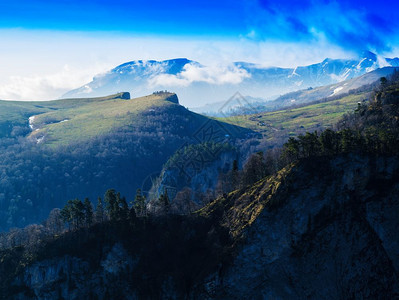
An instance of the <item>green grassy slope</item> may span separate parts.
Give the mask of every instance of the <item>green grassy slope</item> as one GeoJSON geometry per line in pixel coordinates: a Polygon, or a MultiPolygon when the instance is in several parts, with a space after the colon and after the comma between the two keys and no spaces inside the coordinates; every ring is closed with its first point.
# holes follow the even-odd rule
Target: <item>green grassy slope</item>
{"type": "Polygon", "coordinates": [[[0,102],[4,132],[0,140],[0,165],[2,169],[0,176],[0,231],[15,226],[23,226],[31,222],[38,222],[47,216],[50,210],[75,197],[83,198],[88,197],[93,201],[108,188],[115,188],[130,199],[134,197],[137,188],[148,189],[152,178],[161,171],[163,165],[173,153],[186,145],[207,142],[228,142],[233,143],[251,133],[249,129],[239,128],[230,124],[220,122],[192,112],[177,103],[177,95],[170,93],[159,93],[135,99],[125,100],[122,94],[103,98],[81,99],[72,99],[44,102],[0,102]],[[31,128],[29,128],[29,118],[34,116],[31,128]]]}
{"type": "Polygon", "coordinates": [[[28,127],[29,123],[29,117],[36,115],[49,114],[53,113],[55,116],[67,110],[72,110],[86,105],[91,106],[98,104],[105,101],[121,99],[122,93],[104,97],[75,99],[67,99],[48,101],[8,101],[0,100],[0,138],[10,135],[12,127],[19,126],[24,127],[28,127]]]}
{"type": "Polygon", "coordinates": [[[152,95],[134,99],[128,100],[117,98],[108,99],[105,101],[89,101],[83,105],[75,106],[71,106],[61,110],[54,110],[42,114],[36,115],[33,124],[35,131],[31,133],[31,137],[45,137],[44,144],[51,146],[67,145],[73,142],[81,142],[96,136],[111,132],[113,129],[128,125],[134,125],[139,126],[143,120],[139,116],[141,112],[150,111],[152,107],[176,106],[177,104],[164,100],[173,94],[163,94],[161,95],[152,95]]]}
{"type": "Polygon", "coordinates": [[[139,127],[145,118],[140,117],[142,112],[151,112],[151,107],[164,108],[179,106],[177,104],[167,100],[171,97],[175,97],[175,94],[169,93],[164,93],[156,94],[129,100],[123,99],[123,93],[109,96],[96,98],[68,99],[36,102],[20,101],[0,101],[0,138],[11,135],[12,129],[18,126],[27,130],[30,123],[33,127],[32,132],[27,131],[29,138],[40,140],[42,144],[52,147],[56,147],[62,145],[69,145],[76,142],[83,142],[97,136],[109,133],[113,130],[125,126],[132,126],[139,127]],[[28,120],[33,117],[31,124],[28,120]]]}
{"type": "Polygon", "coordinates": [[[252,115],[233,116],[226,118],[218,118],[218,120],[244,127],[258,132],[262,134],[267,141],[279,143],[283,142],[291,136],[295,136],[306,131],[312,131],[321,129],[331,127],[346,113],[351,112],[357,108],[359,102],[365,99],[368,99],[369,93],[363,93],[356,95],[351,95],[335,100],[321,103],[313,104],[297,108],[291,108],[270,112],[260,113],[252,115]]]}

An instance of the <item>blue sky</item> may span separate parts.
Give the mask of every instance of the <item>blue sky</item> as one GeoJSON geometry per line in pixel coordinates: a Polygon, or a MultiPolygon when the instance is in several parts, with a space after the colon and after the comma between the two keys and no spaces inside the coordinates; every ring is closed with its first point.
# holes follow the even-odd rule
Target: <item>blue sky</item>
{"type": "Polygon", "coordinates": [[[0,1],[0,98],[24,99],[34,94],[36,98],[50,98],[89,81],[94,74],[105,71],[120,63],[136,59],[165,59],[177,57],[186,57],[206,63],[239,61],[249,61],[265,65],[292,66],[314,63],[326,58],[353,57],[367,49],[386,56],[397,56],[399,52],[399,4],[392,0],[376,1],[317,1],[313,0],[293,1],[250,0],[194,1],[140,1],[117,0],[112,1],[68,0],[46,1],[42,0],[0,1]]]}
{"type": "Polygon", "coordinates": [[[74,31],[113,31],[122,34],[200,36],[211,36],[225,38],[231,38],[249,35],[253,38],[261,40],[269,39],[284,41],[306,40],[318,38],[318,35],[322,35],[331,42],[350,49],[369,48],[375,51],[386,51],[390,49],[391,38],[396,37],[399,20],[399,5],[397,1],[389,0],[379,1],[322,1],[308,0],[294,1],[248,0],[244,1],[230,0],[175,1],[141,0],[137,1],[119,0],[108,1],[102,0],[59,0],[55,1],[33,0],[0,1],[0,28],[17,28],[74,31]]]}
{"type": "Polygon", "coordinates": [[[61,0],[53,1],[31,0],[25,1],[7,1],[0,4],[0,9],[3,13],[0,22],[1,27],[11,28],[18,27],[33,29],[49,29],[91,31],[118,31],[122,33],[169,35],[201,35],[205,34],[220,35],[233,35],[245,31],[245,21],[241,20],[243,10],[246,6],[244,2],[236,1],[152,1],[129,1],[125,0],[103,1],[75,1],[61,0]]]}

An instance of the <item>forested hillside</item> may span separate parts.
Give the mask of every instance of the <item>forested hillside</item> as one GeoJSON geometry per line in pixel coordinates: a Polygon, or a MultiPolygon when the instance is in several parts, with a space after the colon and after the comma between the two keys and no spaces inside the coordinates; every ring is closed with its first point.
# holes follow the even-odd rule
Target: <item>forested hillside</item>
{"type": "Polygon", "coordinates": [[[215,141],[233,142],[238,138],[245,137],[250,131],[209,119],[191,112],[179,105],[175,94],[161,92],[145,97],[129,100],[122,96],[88,99],[73,99],[39,103],[21,102],[1,102],[5,109],[1,113],[15,117],[15,121],[0,141],[1,152],[0,157],[1,172],[0,177],[0,229],[5,230],[14,226],[24,226],[33,222],[39,222],[47,217],[50,210],[61,205],[68,199],[89,197],[93,202],[109,188],[115,188],[123,193],[131,201],[137,188],[141,188],[148,177],[158,175],[167,159],[178,149],[187,144],[215,141]],[[27,121],[32,115],[36,117],[32,123],[27,121]]]}
{"type": "MultiPolygon", "coordinates": [[[[133,299],[158,298],[196,298],[219,299],[244,298],[311,299],[350,299],[355,298],[394,299],[398,296],[399,252],[397,228],[399,208],[399,160],[397,151],[399,139],[399,75],[395,74],[388,80],[384,78],[367,103],[360,103],[354,112],[343,117],[337,126],[337,131],[330,130],[302,135],[289,140],[280,151],[257,153],[239,170],[236,163],[224,180],[230,180],[233,191],[228,191],[198,211],[182,216],[174,215],[167,192],[160,195],[157,203],[160,209],[148,212],[141,192],[137,191],[135,202],[131,206],[114,190],[109,190],[95,208],[77,199],[66,203],[62,210],[54,213],[45,225],[29,227],[23,232],[12,232],[2,236],[4,242],[15,241],[1,250],[0,291],[3,298],[24,297],[28,299],[69,297],[75,299],[82,297],[107,299],[111,296],[133,299]],[[30,238],[41,232],[40,243],[30,238]]],[[[177,153],[169,162],[171,163],[183,154],[177,153]]]]}

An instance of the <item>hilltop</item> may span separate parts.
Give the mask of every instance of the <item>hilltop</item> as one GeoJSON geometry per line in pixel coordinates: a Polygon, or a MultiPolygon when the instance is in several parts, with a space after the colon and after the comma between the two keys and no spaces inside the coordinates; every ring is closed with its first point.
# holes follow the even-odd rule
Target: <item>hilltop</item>
{"type": "Polygon", "coordinates": [[[68,99],[52,101],[38,102],[0,101],[0,110],[6,121],[2,122],[3,135],[0,139],[2,174],[0,174],[0,231],[15,226],[22,226],[46,218],[50,210],[75,197],[89,197],[93,202],[109,188],[116,188],[132,200],[137,187],[148,191],[151,186],[151,180],[161,172],[163,165],[174,152],[188,144],[207,142],[220,142],[235,143],[252,131],[208,118],[191,112],[179,104],[176,94],[165,92],[158,92],[148,96],[130,99],[123,93],[106,97],[82,99],[68,99]]]}
{"type": "Polygon", "coordinates": [[[10,101],[0,100],[0,138],[21,135],[19,134],[27,133],[23,130],[29,129],[29,119],[31,116],[54,112],[61,110],[73,109],[85,105],[89,105],[94,103],[98,103],[109,100],[130,98],[129,93],[118,93],[110,96],[94,98],[88,98],[70,99],[47,101],[10,101]]]}

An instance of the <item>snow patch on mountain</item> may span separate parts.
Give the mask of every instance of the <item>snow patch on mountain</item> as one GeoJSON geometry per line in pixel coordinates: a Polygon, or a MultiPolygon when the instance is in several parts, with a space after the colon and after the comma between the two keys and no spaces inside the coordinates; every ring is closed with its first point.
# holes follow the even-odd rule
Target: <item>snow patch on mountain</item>
{"type": "Polygon", "coordinates": [[[297,67],[295,67],[292,72],[293,73],[288,76],[288,78],[290,78],[296,76],[300,76],[297,72],[296,74],[297,67]]]}
{"type": "Polygon", "coordinates": [[[366,51],[360,59],[326,59],[322,62],[306,66],[299,66],[292,68],[266,67],[248,62],[236,62],[229,64],[220,64],[205,66],[199,63],[185,58],[181,58],[162,61],[148,60],[131,61],[116,67],[108,72],[95,76],[91,82],[79,88],[64,94],[62,98],[81,97],[92,97],[108,95],[123,91],[127,91],[136,97],[147,95],[159,90],[167,90],[177,93],[182,104],[189,107],[199,107],[208,104],[228,101],[236,92],[252,98],[261,98],[265,101],[275,99],[281,95],[301,89],[311,88],[334,84],[357,77],[369,72],[385,66],[399,66],[399,58],[386,59],[366,51]]]}

